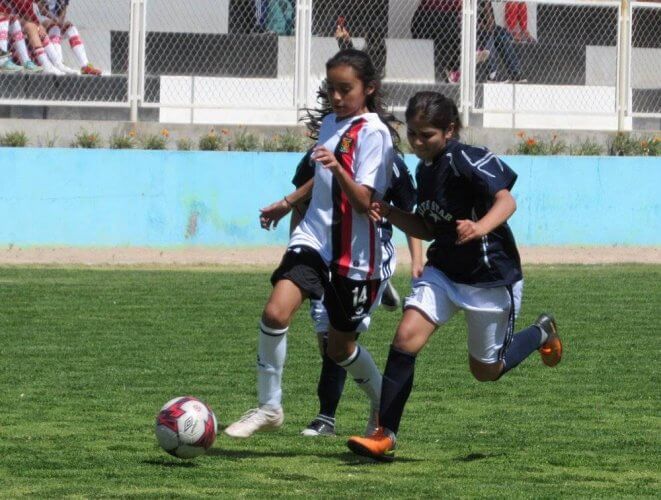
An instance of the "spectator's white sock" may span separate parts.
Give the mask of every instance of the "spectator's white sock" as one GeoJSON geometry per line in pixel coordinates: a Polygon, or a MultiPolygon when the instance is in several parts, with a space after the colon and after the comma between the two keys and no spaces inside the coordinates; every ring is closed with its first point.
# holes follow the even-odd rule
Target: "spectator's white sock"
{"type": "Polygon", "coordinates": [[[57,61],[61,63],[63,62],[63,54],[61,44],[61,30],[59,26],[55,25],[49,29],[48,34],[50,40],[53,46],[57,53],[58,60],[57,61]]]}
{"type": "Polygon", "coordinates": [[[381,391],[382,377],[368,350],[356,344],[356,349],[352,355],[342,362],[337,364],[343,367],[352,377],[358,385],[361,390],[366,393],[370,400],[372,408],[379,408],[381,391]]]}
{"type": "Polygon", "coordinates": [[[12,41],[12,45],[18,56],[21,65],[25,65],[29,61],[31,61],[20,23],[18,20],[14,20],[14,21],[10,23],[9,30],[11,37],[12,41]]]}
{"type": "Polygon", "coordinates": [[[48,36],[46,36],[41,39],[44,51],[48,58],[51,63],[56,64],[61,62],[59,55],[57,51],[51,42],[48,36]]]}
{"type": "Polygon", "coordinates": [[[65,35],[68,37],[70,45],[76,57],[81,68],[87,66],[89,63],[84,45],[76,27],[72,26],[66,31],[65,35]]]}
{"type": "Polygon", "coordinates": [[[0,15],[0,51],[4,52],[8,52],[9,26],[9,17],[0,15]]]}
{"type": "Polygon", "coordinates": [[[33,50],[33,54],[37,62],[41,66],[47,71],[52,70],[53,66],[50,59],[46,53],[45,49],[42,46],[33,50]]]}
{"type": "Polygon", "coordinates": [[[280,408],[282,404],[282,389],[281,385],[283,368],[285,363],[287,344],[287,335],[288,328],[280,329],[276,329],[268,327],[261,322],[260,327],[257,362],[258,368],[258,400],[260,405],[268,405],[274,408],[280,408]]]}

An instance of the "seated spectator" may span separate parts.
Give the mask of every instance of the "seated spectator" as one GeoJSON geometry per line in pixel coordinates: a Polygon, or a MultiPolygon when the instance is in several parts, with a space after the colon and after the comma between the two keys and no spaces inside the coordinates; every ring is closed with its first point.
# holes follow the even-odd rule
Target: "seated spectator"
{"type": "Polygon", "coordinates": [[[461,33],[461,22],[462,0],[421,0],[413,17],[411,27],[412,37],[418,39],[432,39],[434,43],[434,55],[436,74],[452,83],[458,83],[460,79],[461,33]]]}
{"type": "Polygon", "coordinates": [[[3,5],[3,9],[11,13],[7,37],[11,38],[12,48],[25,72],[34,73],[43,72],[47,74],[61,75],[65,74],[52,64],[49,54],[54,54],[54,49],[46,33],[35,14],[32,0],[0,0],[3,5]],[[33,62],[30,56],[24,34],[24,29],[38,65],[33,62]]]}
{"type": "Polygon", "coordinates": [[[505,5],[505,19],[508,30],[516,42],[534,42],[535,40],[530,34],[527,28],[527,6],[525,2],[511,1],[507,1],[505,5]]]}
{"type": "Polygon", "coordinates": [[[38,0],[37,4],[38,8],[39,21],[48,34],[50,40],[55,50],[48,54],[54,66],[64,73],[98,76],[102,74],[101,70],[95,67],[89,62],[84,44],[76,27],[67,18],[67,11],[70,0],[38,0]],[[63,36],[69,40],[69,44],[77,61],[80,71],[64,66],[61,40],[63,36]]]}
{"type": "Polygon", "coordinates": [[[505,81],[509,80],[521,82],[526,82],[521,77],[521,69],[519,59],[514,47],[512,35],[504,28],[495,23],[492,5],[490,0],[480,0],[478,7],[478,44],[488,50],[490,55],[488,61],[488,81],[505,81]],[[499,60],[501,60],[507,72],[506,78],[501,78],[499,74],[499,60]]]}
{"type": "Polygon", "coordinates": [[[22,67],[14,63],[9,53],[9,26],[11,10],[0,1],[0,73],[15,73],[21,71],[22,67]]]}

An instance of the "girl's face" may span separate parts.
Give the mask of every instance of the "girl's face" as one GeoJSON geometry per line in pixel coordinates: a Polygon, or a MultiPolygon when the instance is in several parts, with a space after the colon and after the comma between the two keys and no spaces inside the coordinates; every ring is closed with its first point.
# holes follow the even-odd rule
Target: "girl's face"
{"type": "Polygon", "coordinates": [[[366,102],[367,96],[371,95],[375,90],[373,85],[369,85],[365,86],[358,76],[354,68],[347,65],[340,65],[328,70],[326,83],[328,96],[333,110],[340,119],[348,118],[368,112],[366,102]]]}
{"type": "Polygon", "coordinates": [[[451,123],[447,130],[443,130],[431,124],[422,116],[419,114],[407,121],[407,137],[410,145],[413,151],[421,160],[428,161],[432,161],[446,146],[448,140],[451,139],[454,131],[454,124],[451,123]]]}

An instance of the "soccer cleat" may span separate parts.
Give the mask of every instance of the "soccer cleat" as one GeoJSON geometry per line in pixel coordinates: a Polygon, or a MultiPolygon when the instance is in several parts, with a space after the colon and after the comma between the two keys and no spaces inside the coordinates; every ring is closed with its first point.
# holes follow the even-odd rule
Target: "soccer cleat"
{"type": "Polygon", "coordinates": [[[550,314],[542,313],[533,324],[547,334],[547,338],[543,345],[539,349],[542,360],[544,364],[550,367],[556,366],[561,360],[563,347],[559,336],[557,332],[557,325],[554,317],[550,314]]]}
{"type": "Polygon", "coordinates": [[[265,406],[249,410],[236,422],[227,427],[224,432],[227,436],[238,438],[246,438],[251,436],[256,432],[260,431],[275,430],[282,426],[284,419],[284,414],[282,408],[275,409],[265,406]]]}
{"type": "Polygon", "coordinates": [[[326,436],[336,436],[334,423],[333,423],[326,417],[319,415],[301,432],[301,435],[309,437],[326,436]]]}
{"type": "Polygon", "coordinates": [[[102,75],[102,71],[100,69],[96,68],[91,64],[87,64],[87,65],[82,67],[80,73],[83,75],[100,76],[102,75]]]}
{"type": "Polygon", "coordinates": [[[389,462],[394,461],[394,452],[396,441],[395,435],[379,426],[371,435],[365,437],[353,436],[348,440],[347,445],[351,451],[358,455],[368,457],[378,461],[389,462]]]}
{"type": "Polygon", "coordinates": [[[378,426],[379,406],[371,408],[370,413],[366,427],[364,436],[369,436],[373,434],[377,430],[378,426]]]}
{"type": "Polygon", "coordinates": [[[42,73],[44,69],[40,66],[39,66],[32,61],[28,60],[23,64],[22,69],[23,67],[23,72],[28,73],[42,73]]]}
{"type": "Polygon", "coordinates": [[[397,310],[400,306],[401,301],[399,295],[397,291],[392,284],[390,280],[388,280],[384,289],[381,300],[381,304],[383,308],[389,311],[393,311],[397,310]]]}
{"type": "Polygon", "coordinates": [[[20,72],[23,70],[23,67],[16,64],[9,58],[8,58],[1,64],[0,65],[0,73],[10,73],[8,74],[20,72]]]}

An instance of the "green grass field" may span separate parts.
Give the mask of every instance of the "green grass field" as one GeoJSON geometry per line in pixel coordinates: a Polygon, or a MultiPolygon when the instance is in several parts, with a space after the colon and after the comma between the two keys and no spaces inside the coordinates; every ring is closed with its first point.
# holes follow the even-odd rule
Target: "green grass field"
{"type": "MultiPolygon", "coordinates": [[[[225,425],[256,403],[255,362],[258,317],[270,289],[267,271],[228,272],[221,270],[111,270],[36,268],[0,268],[0,392],[3,409],[0,424],[0,495],[9,497],[192,496],[456,497],[661,496],[661,419],[659,363],[661,288],[661,265],[527,267],[521,327],[547,307],[557,315],[567,354],[557,369],[544,368],[536,354],[497,383],[477,383],[468,372],[464,318],[458,317],[437,333],[418,359],[415,386],[400,429],[397,462],[381,465],[358,459],[345,448],[346,435],[362,432],[367,415],[367,401],[350,380],[338,412],[338,438],[312,439],[299,437],[299,432],[317,412],[316,379],[320,364],[307,310],[301,311],[290,330],[288,362],[284,380],[286,423],[282,430],[237,442],[221,435],[207,456],[181,462],[158,449],[153,433],[154,417],[161,405],[174,396],[192,394],[208,402],[225,425]]],[[[364,341],[382,368],[400,314],[379,311],[364,341]]],[[[407,277],[401,273],[395,280],[400,293],[407,292],[407,277]]]]}

